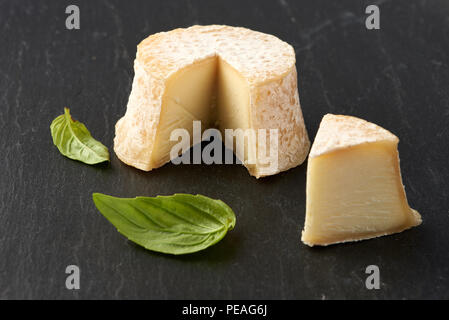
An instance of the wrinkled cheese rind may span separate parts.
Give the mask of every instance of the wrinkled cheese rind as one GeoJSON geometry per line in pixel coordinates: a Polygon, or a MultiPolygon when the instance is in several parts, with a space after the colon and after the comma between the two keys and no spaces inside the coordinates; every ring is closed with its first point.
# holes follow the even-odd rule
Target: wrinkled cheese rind
{"type": "Polygon", "coordinates": [[[315,157],[343,148],[354,146],[365,143],[380,141],[384,140],[398,143],[399,139],[389,131],[377,125],[356,117],[341,115],[327,114],[323,117],[312,147],[310,151],[309,157],[315,157]]]}
{"type": "MultiPolygon", "coordinates": [[[[283,171],[297,166],[304,162],[309,151],[310,143],[306,129],[301,109],[297,87],[297,73],[295,67],[286,76],[275,81],[263,84],[253,91],[252,100],[258,101],[253,106],[253,119],[257,128],[279,129],[279,143],[278,147],[279,151],[278,163],[279,171],[283,171]]],[[[262,154],[269,155],[269,150],[266,150],[266,144],[258,143],[258,150],[261,149],[262,154]]],[[[268,174],[273,174],[278,172],[271,172],[268,174]]],[[[262,172],[263,167],[259,168],[262,172]]]]}
{"type": "MultiPolygon", "coordinates": [[[[243,78],[249,89],[249,105],[240,108],[248,108],[249,120],[249,127],[255,129],[280,129],[278,167],[268,169],[261,165],[248,166],[250,173],[257,177],[274,174],[288,169],[302,163],[307,155],[310,145],[299,102],[294,50],[290,45],[273,36],[243,28],[214,25],[209,26],[197,26],[158,33],[147,38],[139,44],[134,65],[135,75],[126,113],[116,124],[116,135],[114,141],[114,149],[118,157],[126,163],[143,170],[150,170],[161,165],[158,161],[152,160],[153,149],[161,125],[160,118],[161,110],[164,105],[164,95],[170,79],[184,69],[210,58],[222,59],[243,78]]],[[[265,148],[258,144],[257,148],[265,148]]]]}
{"type": "Polygon", "coordinates": [[[240,27],[234,27],[219,25],[211,25],[209,26],[195,26],[188,28],[180,28],[167,32],[163,32],[152,35],[145,39],[139,44],[136,59],[142,62],[146,71],[159,79],[165,79],[182,68],[209,57],[219,56],[239,72],[252,84],[259,84],[285,75],[295,64],[295,54],[293,48],[287,43],[274,36],[240,27]]]}

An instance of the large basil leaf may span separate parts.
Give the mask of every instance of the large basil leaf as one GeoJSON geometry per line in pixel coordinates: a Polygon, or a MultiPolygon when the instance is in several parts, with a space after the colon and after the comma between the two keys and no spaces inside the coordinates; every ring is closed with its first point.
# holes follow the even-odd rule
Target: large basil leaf
{"type": "Polygon", "coordinates": [[[98,210],[116,227],[118,231],[132,241],[150,250],[177,255],[200,251],[220,241],[226,234],[228,230],[232,230],[235,226],[236,218],[232,209],[223,202],[200,195],[176,194],[168,196],[125,198],[119,198],[94,192],[93,199],[98,210]]]}
{"type": "Polygon", "coordinates": [[[51,132],[54,143],[62,154],[72,159],[81,161],[88,164],[97,164],[105,161],[109,161],[109,153],[107,147],[92,137],[85,125],[78,121],[74,121],[71,117],[70,112],[68,108],[64,108],[65,113],[54,119],[50,127],[51,132]]]}

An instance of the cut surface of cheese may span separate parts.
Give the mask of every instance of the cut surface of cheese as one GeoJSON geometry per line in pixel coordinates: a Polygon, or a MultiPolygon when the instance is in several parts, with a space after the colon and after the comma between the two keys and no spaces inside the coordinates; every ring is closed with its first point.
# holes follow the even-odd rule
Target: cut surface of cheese
{"type": "Polygon", "coordinates": [[[175,129],[184,128],[192,135],[193,120],[201,121],[203,129],[218,127],[224,135],[224,129],[252,129],[257,133],[259,129],[278,129],[278,164],[276,168],[269,167],[258,158],[258,151],[268,150],[256,136],[247,141],[248,149],[256,154],[256,164],[246,164],[246,156],[241,160],[252,175],[258,177],[275,174],[301,164],[306,158],[310,145],[299,101],[294,49],[274,36],[238,27],[211,25],[172,30],[151,35],[139,44],[134,65],[135,75],[125,115],[117,122],[114,149],[117,155],[123,162],[146,171],[159,167],[170,161],[170,150],[178,141],[170,141],[170,133],[175,129]]]}
{"type": "Polygon", "coordinates": [[[310,246],[330,244],[367,239],[399,232],[420,224],[421,220],[419,213],[409,207],[401,177],[397,147],[399,139],[390,132],[376,125],[354,117],[328,114],[323,117],[309,156],[307,174],[306,219],[301,241],[310,246]]]}

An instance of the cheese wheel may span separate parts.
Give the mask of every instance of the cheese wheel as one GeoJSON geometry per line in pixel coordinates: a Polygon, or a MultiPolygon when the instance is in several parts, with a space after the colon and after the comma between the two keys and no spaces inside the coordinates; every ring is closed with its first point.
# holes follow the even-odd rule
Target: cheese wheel
{"type": "Polygon", "coordinates": [[[202,128],[217,127],[224,134],[225,129],[252,129],[256,136],[247,135],[245,150],[238,155],[250,174],[256,177],[272,175],[301,164],[306,158],[310,145],[299,101],[294,50],[290,45],[273,36],[244,28],[219,25],[209,25],[178,29],[149,36],[138,45],[134,67],[135,75],[125,115],[117,122],[114,149],[119,159],[128,164],[145,171],[160,167],[171,160],[170,151],[177,141],[171,141],[170,136],[174,129],[183,128],[192,134],[194,120],[201,121],[202,128]],[[269,129],[276,129],[276,165],[267,164],[266,157],[273,145],[268,145],[274,135],[269,129]],[[260,139],[259,129],[266,129],[265,139],[260,139]]]}

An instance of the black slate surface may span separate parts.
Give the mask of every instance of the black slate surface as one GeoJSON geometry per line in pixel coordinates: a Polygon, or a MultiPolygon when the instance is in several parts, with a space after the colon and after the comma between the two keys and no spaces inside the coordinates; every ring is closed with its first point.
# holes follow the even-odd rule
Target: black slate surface
{"type": "Polygon", "coordinates": [[[449,298],[449,147],[449,3],[445,1],[245,1],[69,1],[0,1],[0,251],[0,299],[93,298],[227,298],[333,299],[338,298],[449,298]],[[168,165],[149,173],[123,165],[111,151],[112,162],[108,165],[90,166],[62,157],[52,143],[49,128],[50,122],[68,106],[75,118],[84,122],[94,135],[112,150],[115,122],[124,114],[133,76],[133,62],[137,43],[152,33],[198,24],[212,23],[243,26],[273,34],[293,45],[296,51],[301,103],[310,137],[314,137],[322,116],[326,113],[348,114],[361,117],[387,128],[399,136],[402,173],[410,205],[421,212],[424,222],[420,227],[395,235],[358,243],[311,249],[299,242],[305,213],[306,164],[272,177],[256,180],[239,165],[168,165]],[[197,193],[224,200],[236,211],[237,226],[222,242],[200,253],[178,257],[149,252],[126,240],[95,208],[91,198],[93,191],[122,196],[197,193]],[[71,264],[79,265],[81,272],[81,290],[70,291],[65,288],[65,267],[71,264]],[[379,4],[381,12],[381,30],[368,31],[365,27],[366,5],[379,4]],[[76,3],[81,9],[81,30],[65,29],[65,7],[76,3]],[[378,265],[381,273],[381,290],[365,289],[365,267],[372,264],[378,265]]]}

